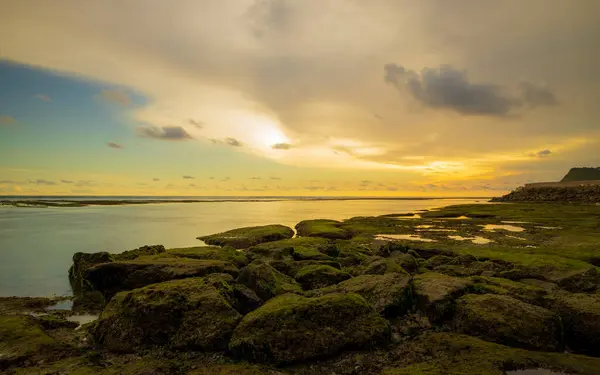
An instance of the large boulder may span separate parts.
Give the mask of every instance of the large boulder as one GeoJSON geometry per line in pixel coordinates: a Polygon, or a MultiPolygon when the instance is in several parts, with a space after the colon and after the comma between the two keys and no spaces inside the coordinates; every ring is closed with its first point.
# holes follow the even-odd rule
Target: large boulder
{"type": "Polygon", "coordinates": [[[589,267],[591,268],[577,270],[557,280],[558,286],[573,293],[586,292],[593,292],[600,289],[600,273],[596,267],[589,267]]]}
{"type": "Polygon", "coordinates": [[[68,273],[69,279],[73,293],[76,295],[80,294],[85,291],[85,272],[91,267],[97,264],[112,262],[113,260],[112,256],[108,252],[86,253],[78,252],[73,255],[73,263],[69,269],[68,273]]]}
{"type": "Polygon", "coordinates": [[[478,276],[475,276],[470,279],[474,282],[473,289],[482,293],[490,293],[494,294],[507,295],[525,302],[536,305],[543,304],[544,298],[547,294],[547,290],[538,286],[510,280],[502,278],[478,276]]]}
{"type": "Polygon", "coordinates": [[[167,253],[176,257],[181,257],[185,258],[209,260],[219,260],[229,262],[240,268],[243,267],[249,263],[248,259],[244,252],[235,249],[231,247],[203,246],[198,247],[168,249],[167,253]]]}
{"type": "Polygon", "coordinates": [[[277,225],[270,225],[250,227],[240,228],[216,234],[198,237],[202,241],[209,245],[226,246],[230,246],[237,249],[244,249],[262,243],[292,238],[294,235],[294,231],[290,228],[286,226],[275,224],[277,225]]]}
{"type": "Polygon", "coordinates": [[[389,273],[396,273],[409,274],[392,258],[371,257],[371,258],[367,260],[358,268],[358,272],[362,274],[382,275],[389,273]]]}
{"type": "Polygon", "coordinates": [[[455,299],[463,295],[472,284],[471,280],[452,277],[438,273],[430,272],[414,276],[414,298],[416,299],[417,307],[426,314],[433,322],[443,320],[451,315],[454,309],[455,299]]]}
{"type": "Polygon", "coordinates": [[[557,293],[549,298],[548,308],[559,314],[562,320],[566,344],[571,350],[589,355],[600,356],[600,294],[568,293],[557,293]]]}
{"type": "Polygon", "coordinates": [[[558,315],[544,308],[528,304],[508,296],[490,294],[480,295],[468,294],[457,300],[455,315],[453,321],[453,326],[457,331],[481,338],[485,340],[505,345],[543,351],[556,351],[561,348],[560,335],[561,335],[560,322],[558,315]]]}
{"type": "Polygon", "coordinates": [[[390,330],[387,321],[379,316],[363,298],[355,294],[335,294],[314,298],[309,298],[288,294],[273,299],[258,309],[246,315],[234,332],[229,347],[234,355],[249,360],[263,362],[288,363],[308,360],[313,358],[333,355],[346,348],[362,348],[388,339],[390,330]]]}
{"type": "Polygon", "coordinates": [[[308,292],[308,296],[314,296],[325,295],[335,293],[355,293],[360,295],[368,301],[374,308],[380,314],[387,317],[392,317],[404,314],[412,306],[411,287],[411,278],[409,275],[396,273],[389,273],[382,275],[363,275],[352,278],[335,285],[328,287],[308,292]]]}
{"type": "Polygon", "coordinates": [[[265,301],[279,295],[287,293],[301,293],[303,288],[292,278],[278,271],[266,263],[258,261],[255,261],[250,264],[241,270],[237,282],[246,286],[253,290],[261,299],[265,301]]]}
{"type": "Polygon", "coordinates": [[[299,270],[295,276],[295,280],[301,284],[303,288],[308,290],[326,287],[330,285],[336,284],[351,278],[351,275],[336,268],[326,265],[309,265],[299,270]]]}
{"type": "Polygon", "coordinates": [[[144,347],[165,346],[176,349],[188,349],[214,351],[226,349],[232,331],[243,317],[232,306],[232,294],[230,288],[231,276],[226,274],[217,274],[202,278],[191,278],[164,282],[117,294],[105,308],[92,330],[96,343],[111,351],[118,352],[132,352],[144,347]]]}
{"type": "Polygon", "coordinates": [[[318,237],[336,240],[350,239],[353,235],[348,231],[338,226],[342,223],[341,222],[327,219],[317,219],[313,220],[307,220],[299,222],[295,227],[299,236],[306,237],[318,237]]]}
{"type": "Polygon", "coordinates": [[[324,254],[331,255],[328,249],[333,246],[329,240],[323,238],[309,237],[294,237],[294,238],[264,243],[250,247],[246,253],[250,260],[254,260],[258,259],[263,260],[291,260],[294,250],[295,249],[300,247],[305,248],[311,248],[319,251],[324,254]]]}
{"type": "Polygon", "coordinates": [[[172,280],[193,277],[199,277],[214,273],[226,273],[236,277],[239,271],[234,265],[228,262],[213,260],[201,260],[182,258],[152,257],[143,257],[129,261],[123,261],[99,264],[88,269],[86,273],[85,279],[91,289],[102,293],[107,302],[118,292],[142,287],[151,284],[172,280]]]}
{"type": "Polygon", "coordinates": [[[314,260],[323,260],[327,261],[327,260],[331,261],[333,258],[323,253],[316,248],[310,247],[298,246],[293,248],[292,255],[293,259],[297,261],[314,260]]]}

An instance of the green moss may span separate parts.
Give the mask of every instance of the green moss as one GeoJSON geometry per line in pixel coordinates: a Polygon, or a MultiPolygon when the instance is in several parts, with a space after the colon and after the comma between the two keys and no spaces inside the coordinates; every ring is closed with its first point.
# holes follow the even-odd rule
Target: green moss
{"type": "Polygon", "coordinates": [[[132,260],[144,256],[157,255],[165,252],[164,246],[160,245],[147,245],[136,249],[127,251],[117,254],[111,254],[112,260],[117,261],[123,261],[132,260]]]}
{"type": "Polygon", "coordinates": [[[295,278],[303,287],[303,288],[308,290],[313,289],[320,288],[335,284],[351,278],[351,275],[340,270],[327,265],[310,265],[300,269],[296,274],[295,278]]]}
{"type": "Polygon", "coordinates": [[[372,257],[371,259],[363,261],[363,264],[358,268],[358,272],[362,274],[376,274],[381,275],[389,273],[408,274],[401,266],[397,264],[395,259],[391,258],[372,257]]]}
{"type": "Polygon", "coordinates": [[[300,260],[331,260],[333,259],[329,256],[312,247],[297,246],[293,248],[293,252],[292,254],[294,259],[299,261],[300,260]]]}
{"type": "Polygon", "coordinates": [[[561,349],[561,326],[557,315],[546,309],[525,303],[508,296],[487,294],[483,295],[468,294],[457,300],[456,310],[453,322],[455,329],[460,332],[479,337],[485,340],[511,346],[522,347],[528,349],[550,351],[557,351],[561,349]]]}
{"type": "Polygon", "coordinates": [[[192,371],[187,375],[266,375],[283,375],[283,374],[275,370],[255,365],[245,364],[226,364],[222,365],[212,365],[192,371]]]}
{"type": "Polygon", "coordinates": [[[298,283],[292,278],[278,271],[266,263],[255,261],[250,264],[241,270],[237,281],[255,291],[260,298],[265,301],[277,295],[288,293],[301,293],[302,289],[298,283]]]}
{"type": "Polygon", "coordinates": [[[249,263],[245,253],[239,251],[233,248],[229,247],[224,248],[212,246],[204,246],[200,247],[180,248],[167,249],[167,253],[174,256],[195,259],[207,259],[227,261],[232,263],[238,267],[242,267],[249,263]]]}
{"type": "Polygon", "coordinates": [[[450,316],[454,309],[454,300],[467,292],[468,288],[472,286],[472,282],[467,279],[462,279],[449,276],[438,273],[429,272],[415,276],[414,281],[414,290],[417,306],[420,310],[427,314],[432,321],[440,321],[450,316]]]}
{"type": "Polygon", "coordinates": [[[0,315],[14,314],[28,312],[45,312],[45,309],[58,303],[64,301],[69,300],[73,297],[0,297],[0,315]]]}
{"type": "Polygon", "coordinates": [[[325,219],[317,219],[313,220],[307,220],[299,222],[295,227],[298,233],[298,236],[307,237],[318,237],[330,239],[348,239],[352,237],[351,233],[341,228],[340,229],[341,222],[325,219]]]}
{"type": "Polygon", "coordinates": [[[292,238],[294,236],[294,232],[291,228],[281,225],[276,224],[272,225],[240,228],[212,235],[197,237],[201,240],[210,245],[225,246],[230,246],[237,249],[244,249],[262,243],[292,238]]]}
{"type": "Polygon", "coordinates": [[[273,299],[258,309],[246,315],[234,332],[229,347],[236,356],[255,361],[282,363],[301,361],[334,354],[348,347],[358,348],[367,346],[387,339],[389,334],[389,324],[374,312],[369,304],[359,295],[349,293],[329,295],[317,298],[308,298],[288,294],[273,299]]]}
{"type": "Polygon", "coordinates": [[[517,299],[530,303],[538,305],[543,303],[544,296],[548,293],[545,289],[535,286],[502,278],[490,277],[476,276],[471,278],[474,283],[472,289],[476,290],[480,293],[491,293],[510,296],[517,299]]]}

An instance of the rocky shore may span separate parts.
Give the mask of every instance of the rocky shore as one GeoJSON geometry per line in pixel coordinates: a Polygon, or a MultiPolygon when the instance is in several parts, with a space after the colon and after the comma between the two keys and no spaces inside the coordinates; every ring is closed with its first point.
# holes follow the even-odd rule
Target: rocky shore
{"type": "Polygon", "coordinates": [[[554,373],[600,375],[600,235],[599,226],[600,209],[597,205],[495,204],[454,206],[410,216],[405,214],[353,218],[345,221],[309,220],[298,223],[294,229],[279,225],[245,228],[200,238],[207,246],[167,249],[157,244],[116,254],[105,252],[75,254],[68,274],[74,293],[72,310],[47,309],[59,299],[0,298],[0,371],[12,374],[393,374],[518,374],[521,369],[545,369],[554,373]],[[100,315],[97,320],[80,326],[68,318],[79,313],[100,315]]]}
{"type": "Polygon", "coordinates": [[[521,187],[504,196],[492,199],[493,202],[558,202],[565,203],[569,202],[574,203],[600,203],[600,184],[594,184],[558,187],[521,187]]]}

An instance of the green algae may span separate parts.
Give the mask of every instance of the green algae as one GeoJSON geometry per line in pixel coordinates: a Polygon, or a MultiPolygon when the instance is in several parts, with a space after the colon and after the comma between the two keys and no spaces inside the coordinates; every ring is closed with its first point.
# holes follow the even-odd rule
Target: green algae
{"type": "Polygon", "coordinates": [[[249,263],[249,261],[245,253],[239,251],[231,247],[200,246],[202,247],[176,248],[168,249],[167,254],[177,257],[196,259],[213,260],[218,260],[230,262],[238,267],[243,267],[249,263]]]}
{"type": "Polygon", "coordinates": [[[323,219],[316,219],[314,220],[307,220],[299,222],[295,227],[299,236],[304,237],[318,237],[335,240],[336,239],[348,239],[352,237],[352,234],[346,230],[340,227],[341,222],[333,220],[323,219]]]}
{"type": "Polygon", "coordinates": [[[300,269],[295,276],[295,280],[301,284],[303,288],[307,290],[321,288],[344,281],[352,277],[351,275],[328,265],[310,265],[300,269]]]}
{"type": "Polygon", "coordinates": [[[245,249],[252,246],[267,242],[276,241],[294,237],[294,231],[289,227],[277,224],[271,225],[239,228],[216,234],[198,237],[202,241],[209,245],[226,246],[230,246],[237,249],[245,249]]]}

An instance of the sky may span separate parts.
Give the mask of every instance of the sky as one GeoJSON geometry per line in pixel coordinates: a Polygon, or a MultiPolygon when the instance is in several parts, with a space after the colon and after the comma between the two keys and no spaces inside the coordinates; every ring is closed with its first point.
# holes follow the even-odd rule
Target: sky
{"type": "Polygon", "coordinates": [[[177,0],[112,0],[89,2],[74,0],[0,0],[0,195],[99,195],[260,196],[264,195],[373,196],[497,196],[527,182],[557,181],[573,166],[600,166],[600,47],[600,3],[596,0],[369,0],[177,0]]]}

